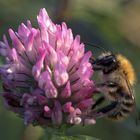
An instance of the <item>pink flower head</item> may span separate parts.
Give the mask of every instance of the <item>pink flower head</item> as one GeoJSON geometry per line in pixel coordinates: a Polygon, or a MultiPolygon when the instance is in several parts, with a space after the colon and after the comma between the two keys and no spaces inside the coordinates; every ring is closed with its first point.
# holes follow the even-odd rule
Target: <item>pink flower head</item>
{"type": "Polygon", "coordinates": [[[0,54],[6,58],[6,63],[0,67],[0,72],[3,85],[3,94],[6,104],[7,108],[19,114],[24,120],[25,124],[33,123],[41,125],[48,125],[52,124],[56,125],[60,125],[63,123],[73,124],[77,124],[81,123],[82,119],[80,116],[86,112],[89,107],[90,109],[93,103],[93,98],[94,82],[90,79],[93,74],[92,66],[89,62],[89,58],[92,56],[91,52],[85,52],[83,43],[80,43],[80,36],[77,35],[74,39],[71,29],[67,28],[66,24],[64,23],[61,25],[54,24],[49,17],[45,9],[41,9],[37,19],[40,28],[33,28],[29,20],[26,25],[22,23],[19,27],[17,32],[15,32],[11,29],[9,29],[9,34],[12,41],[12,48],[8,43],[6,37],[3,38],[3,42],[0,42],[0,54]]]}

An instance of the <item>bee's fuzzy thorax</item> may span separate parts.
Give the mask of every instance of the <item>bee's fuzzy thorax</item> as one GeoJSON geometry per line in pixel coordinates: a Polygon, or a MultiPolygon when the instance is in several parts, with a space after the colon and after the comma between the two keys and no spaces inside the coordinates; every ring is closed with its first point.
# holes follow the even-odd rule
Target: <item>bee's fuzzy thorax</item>
{"type": "Polygon", "coordinates": [[[125,57],[120,54],[117,54],[116,57],[118,61],[120,69],[123,71],[126,76],[126,77],[131,85],[133,86],[135,84],[136,78],[134,70],[129,60],[125,57]]]}

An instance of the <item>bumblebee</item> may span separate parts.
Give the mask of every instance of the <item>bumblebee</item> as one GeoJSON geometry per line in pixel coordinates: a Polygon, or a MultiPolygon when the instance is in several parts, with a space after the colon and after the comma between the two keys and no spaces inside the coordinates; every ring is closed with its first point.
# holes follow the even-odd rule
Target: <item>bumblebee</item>
{"type": "Polygon", "coordinates": [[[94,71],[97,71],[99,75],[100,83],[96,84],[96,91],[97,93],[101,93],[102,96],[96,100],[95,105],[94,103],[91,110],[95,110],[97,117],[100,113],[103,116],[105,116],[113,120],[121,120],[125,118],[134,110],[135,106],[134,86],[136,79],[135,73],[133,68],[129,60],[120,54],[114,54],[110,52],[105,52],[98,56],[95,60],[92,57],[90,61],[93,66],[94,71]],[[96,107],[102,104],[107,99],[109,103],[101,108],[96,109],[96,107]]]}

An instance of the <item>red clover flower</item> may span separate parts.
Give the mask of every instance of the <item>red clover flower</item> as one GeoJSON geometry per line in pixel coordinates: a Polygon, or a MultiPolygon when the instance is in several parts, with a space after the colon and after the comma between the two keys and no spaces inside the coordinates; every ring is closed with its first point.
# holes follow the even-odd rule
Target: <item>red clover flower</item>
{"type": "MultiPolygon", "coordinates": [[[[89,52],[85,52],[83,43],[80,43],[80,37],[78,34],[74,39],[71,29],[67,28],[66,24],[64,23],[61,25],[54,24],[49,17],[45,9],[41,9],[37,19],[40,28],[34,28],[28,20],[26,26],[23,22],[18,28],[18,32],[15,32],[11,29],[9,29],[9,34],[13,45],[9,45],[5,35],[3,39],[0,43],[0,55],[5,57],[5,64],[0,66],[0,74],[2,82],[3,89],[2,93],[5,100],[5,104],[7,108],[16,113],[23,118],[25,124],[34,124],[46,126],[54,125],[59,126],[62,124],[80,124],[82,121],[81,115],[85,113],[89,109],[90,109],[94,101],[93,96],[94,87],[94,83],[91,79],[93,72],[91,64],[89,63],[89,59],[92,55],[90,51],[89,52]]],[[[91,123],[95,123],[94,118],[88,121],[91,123]]]]}

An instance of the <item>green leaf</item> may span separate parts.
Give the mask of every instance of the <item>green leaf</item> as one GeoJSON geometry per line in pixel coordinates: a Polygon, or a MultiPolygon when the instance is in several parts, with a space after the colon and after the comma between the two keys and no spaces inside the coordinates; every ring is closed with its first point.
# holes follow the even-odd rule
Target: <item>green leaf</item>
{"type": "Polygon", "coordinates": [[[78,139],[75,140],[100,140],[98,139],[90,136],[82,135],[78,135],[76,136],[72,136],[78,139]]]}
{"type": "Polygon", "coordinates": [[[98,139],[90,136],[84,135],[67,135],[67,134],[63,129],[66,127],[57,129],[48,127],[47,128],[45,131],[45,133],[44,138],[43,136],[41,140],[100,140],[98,139]]]}
{"type": "Polygon", "coordinates": [[[98,139],[93,137],[82,135],[68,136],[55,135],[51,135],[53,136],[46,137],[43,139],[41,140],[100,140],[98,139]]]}

